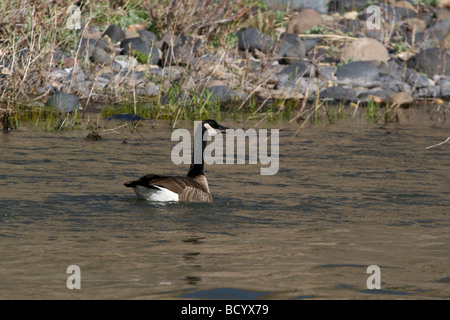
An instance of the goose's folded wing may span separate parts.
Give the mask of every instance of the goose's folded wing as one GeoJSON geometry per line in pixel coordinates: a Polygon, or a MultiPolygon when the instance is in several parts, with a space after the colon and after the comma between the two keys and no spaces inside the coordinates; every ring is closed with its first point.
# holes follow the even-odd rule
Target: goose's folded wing
{"type": "Polygon", "coordinates": [[[154,186],[165,188],[180,195],[184,192],[185,196],[186,195],[195,191],[193,190],[198,190],[198,192],[208,193],[208,190],[198,182],[188,177],[181,176],[177,177],[164,176],[152,174],[149,174],[144,176],[137,180],[132,181],[125,183],[126,188],[127,187],[144,186],[149,188],[156,187],[154,186]],[[188,189],[184,191],[187,187],[188,189]]]}

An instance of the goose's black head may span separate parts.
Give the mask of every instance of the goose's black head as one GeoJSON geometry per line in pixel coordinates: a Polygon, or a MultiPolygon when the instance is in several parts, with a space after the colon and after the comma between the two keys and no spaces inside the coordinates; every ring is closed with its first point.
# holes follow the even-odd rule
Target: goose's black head
{"type": "Polygon", "coordinates": [[[202,123],[202,131],[203,135],[206,131],[208,131],[210,136],[213,136],[217,134],[219,132],[218,131],[226,133],[225,132],[225,130],[229,128],[223,126],[219,124],[214,120],[210,119],[207,120],[203,120],[202,123]]]}
{"type": "MultiPolygon", "coordinates": [[[[203,163],[203,153],[205,149],[207,143],[207,139],[204,139],[206,131],[209,137],[215,136],[221,132],[225,133],[228,128],[223,126],[219,124],[214,120],[208,119],[210,120],[203,120],[201,124],[202,128],[202,142],[201,157],[201,161],[196,163],[196,158],[195,156],[196,152],[200,152],[200,150],[195,151],[195,142],[194,145],[194,151],[192,154],[192,160],[189,172],[188,173],[188,177],[194,178],[200,175],[203,175],[204,164],[203,163]]],[[[198,130],[200,129],[195,129],[198,130]]]]}

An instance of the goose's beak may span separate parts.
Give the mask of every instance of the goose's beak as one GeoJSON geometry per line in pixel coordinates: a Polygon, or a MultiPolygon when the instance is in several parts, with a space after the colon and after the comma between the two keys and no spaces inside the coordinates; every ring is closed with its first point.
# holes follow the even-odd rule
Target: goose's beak
{"type": "Polygon", "coordinates": [[[219,124],[218,125],[218,130],[222,132],[222,133],[226,133],[226,129],[230,129],[227,127],[223,126],[219,124]]]}

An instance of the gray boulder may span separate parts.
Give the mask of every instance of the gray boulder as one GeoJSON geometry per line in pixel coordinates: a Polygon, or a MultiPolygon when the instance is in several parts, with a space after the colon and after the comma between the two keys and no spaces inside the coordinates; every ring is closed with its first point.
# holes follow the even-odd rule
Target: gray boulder
{"type": "Polygon", "coordinates": [[[437,48],[431,48],[427,49],[412,57],[407,61],[408,68],[427,74],[428,77],[432,77],[436,75],[443,75],[450,76],[450,52],[443,49],[437,48]]]}
{"type": "Polygon", "coordinates": [[[319,66],[318,74],[323,78],[327,80],[334,81],[335,81],[335,76],[336,70],[331,66],[319,66]]]}
{"type": "Polygon", "coordinates": [[[280,59],[280,63],[284,64],[288,64],[293,63],[305,58],[306,54],[306,49],[302,41],[298,35],[294,34],[284,34],[281,39],[281,44],[276,54],[280,59]]]}
{"type": "Polygon", "coordinates": [[[416,72],[410,69],[406,69],[405,76],[405,82],[411,86],[411,87],[418,88],[424,88],[429,86],[430,82],[426,75],[419,73],[416,72]]]}
{"type": "Polygon", "coordinates": [[[255,28],[250,28],[237,32],[238,42],[238,46],[239,50],[245,50],[253,51],[256,49],[263,52],[268,52],[272,45],[272,38],[269,36],[261,33],[255,28]]]}
{"type": "Polygon", "coordinates": [[[90,39],[82,38],[80,42],[76,49],[80,57],[85,57],[86,59],[90,59],[95,48],[98,40],[89,38],[90,39]]]}
{"type": "Polygon", "coordinates": [[[120,47],[123,48],[122,54],[127,55],[133,55],[134,51],[136,50],[139,52],[149,56],[150,65],[151,64],[155,65],[159,63],[160,58],[161,54],[159,50],[155,45],[154,42],[150,42],[150,41],[142,38],[141,36],[137,38],[133,38],[125,39],[121,42],[120,47]]]}
{"type": "Polygon", "coordinates": [[[110,49],[110,45],[107,41],[103,39],[99,39],[97,42],[95,47],[98,48],[100,48],[106,51],[109,51],[110,49]]]}
{"type": "Polygon", "coordinates": [[[63,91],[57,91],[54,95],[49,98],[46,103],[47,106],[55,109],[61,112],[73,112],[77,110],[78,110],[79,106],[80,105],[79,100],[76,96],[62,92],[63,91]]]}
{"type": "Polygon", "coordinates": [[[342,84],[358,86],[367,87],[373,87],[378,79],[379,75],[379,71],[374,63],[370,61],[356,61],[344,65],[337,70],[336,75],[338,84],[342,84]]]}
{"type": "Polygon", "coordinates": [[[307,38],[309,39],[302,40],[302,42],[305,48],[305,51],[308,52],[314,48],[314,47],[322,42],[322,39],[320,38],[307,38]]]}
{"type": "Polygon", "coordinates": [[[381,86],[384,90],[388,90],[392,92],[411,92],[412,90],[411,86],[403,81],[402,79],[398,77],[388,76],[380,76],[378,80],[379,80],[381,86]]]}
{"type": "Polygon", "coordinates": [[[450,77],[448,76],[443,76],[438,79],[436,83],[437,86],[440,86],[441,90],[441,97],[445,98],[449,98],[450,96],[450,77]]]}
{"type": "Polygon", "coordinates": [[[352,102],[357,100],[357,92],[353,89],[336,86],[332,87],[329,87],[320,91],[320,99],[329,100],[348,102],[352,102]]]}
{"type": "Polygon", "coordinates": [[[295,81],[296,80],[303,77],[309,77],[312,71],[312,75],[314,76],[316,72],[315,67],[310,63],[307,61],[299,61],[283,68],[278,74],[278,79],[283,78],[284,78],[295,81]]]}
{"type": "Polygon", "coordinates": [[[208,88],[210,95],[216,98],[218,102],[223,103],[231,102],[231,101],[239,99],[245,99],[244,95],[243,94],[231,89],[225,84],[217,84],[219,85],[214,85],[208,88]]]}
{"type": "Polygon", "coordinates": [[[162,66],[179,65],[185,66],[190,65],[194,65],[197,60],[197,56],[204,54],[204,45],[201,39],[187,36],[183,36],[174,39],[172,46],[165,42],[162,47],[163,51],[160,63],[162,66]]]}
{"type": "Polygon", "coordinates": [[[157,36],[152,32],[148,30],[144,29],[142,30],[137,31],[139,35],[142,40],[148,43],[156,43],[158,39],[157,40],[157,36]]]}
{"type": "Polygon", "coordinates": [[[368,96],[373,96],[380,97],[386,100],[387,99],[388,99],[390,95],[394,93],[393,91],[383,89],[383,90],[378,89],[374,89],[372,90],[365,90],[357,94],[357,98],[363,101],[365,101],[369,100],[368,96]]]}
{"type": "Polygon", "coordinates": [[[121,28],[120,26],[116,25],[110,25],[105,31],[102,36],[102,37],[106,35],[110,38],[113,43],[115,43],[125,39],[125,33],[121,28]]]}
{"type": "Polygon", "coordinates": [[[437,86],[430,86],[426,88],[421,88],[417,90],[413,93],[413,97],[416,98],[436,98],[441,96],[441,87],[437,86]]]}
{"type": "Polygon", "coordinates": [[[380,77],[381,76],[388,76],[402,78],[403,76],[404,71],[404,67],[400,65],[397,61],[393,60],[389,60],[389,61],[381,63],[378,67],[380,77]]]}
{"type": "MultiPolygon", "coordinates": [[[[419,32],[415,34],[414,44],[420,48],[427,48],[431,47],[435,44],[439,43],[447,37],[450,32],[450,19],[446,19],[444,20],[438,20],[435,24],[423,31],[419,32]]],[[[412,40],[412,32],[408,36],[408,40],[411,44],[412,40]]]]}

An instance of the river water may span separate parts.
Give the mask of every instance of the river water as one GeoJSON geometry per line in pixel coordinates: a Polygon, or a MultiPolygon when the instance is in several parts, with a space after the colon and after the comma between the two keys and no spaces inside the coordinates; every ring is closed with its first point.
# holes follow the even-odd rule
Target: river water
{"type": "MultiPolygon", "coordinates": [[[[432,117],[424,111],[412,110],[400,122],[385,125],[346,120],[336,124],[307,125],[294,136],[299,124],[280,121],[264,128],[280,128],[280,160],[278,173],[273,176],[260,175],[261,164],[209,165],[205,171],[214,199],[213,204],[157,204],[138,199],[132,190],[124,187],[123,183],[147,173],[186,174],[188,165],[173,165],[169,154],[176,143],[170,140],[172,129],[166,121],[146,121],[136,132],[127,127],[117,128],[121,123],[104,122],[99,132],[103,139],[99,141],[86,141],[87,130],[48,132],[24,125],[0,138],[0,299],[373,299],[445,299],[450,297],[450,142],[427,150],[427,147],[443,141],[450,135],[450,122],[432,117]],[[81,290],[67,288],[67,268],[72,265],[79,266],[81,290]],[[378,265],[381,289],[368,289],[367,281],[372,274],[366,272],[370,265],[378,265]]],[[[223,120],[222,124],[232,128],[250,128],[248,123],[223,120]]],[[[192,130],[192,123],[186,122],[179,126],[192,130]]]]}

